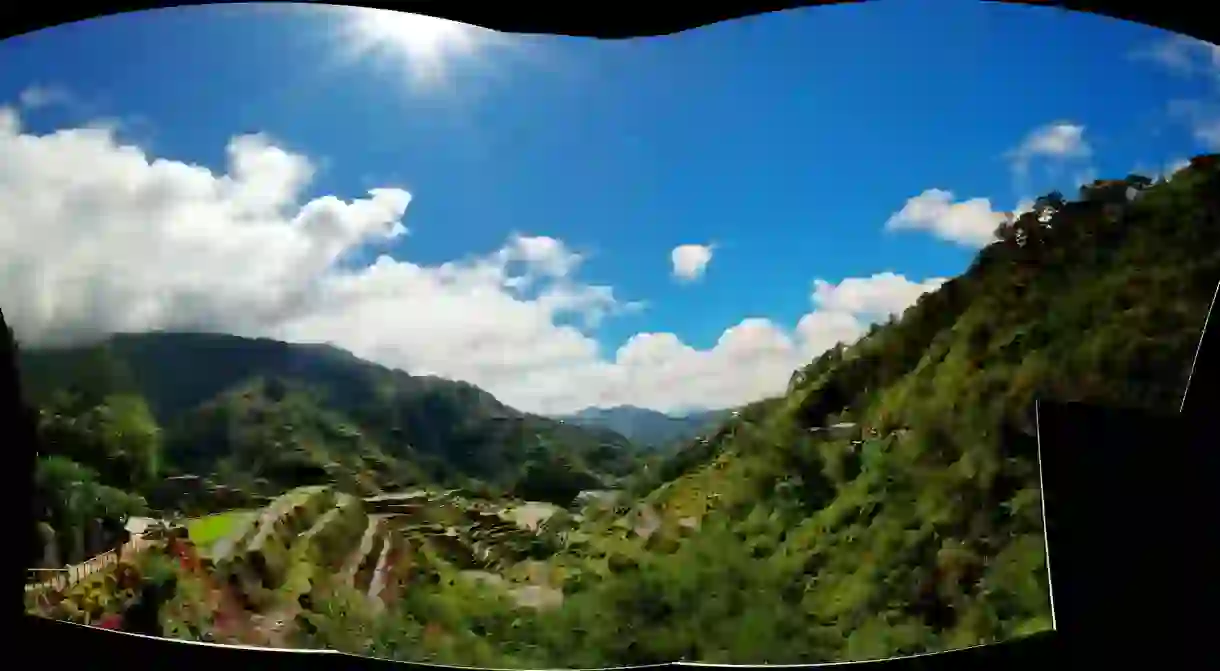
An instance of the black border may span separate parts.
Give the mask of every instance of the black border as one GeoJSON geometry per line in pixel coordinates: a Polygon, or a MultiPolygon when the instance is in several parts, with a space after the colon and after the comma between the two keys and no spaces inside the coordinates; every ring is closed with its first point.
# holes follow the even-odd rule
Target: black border
{"type": "MultiPolygon", "coordinates": [[[[1003,643],[923,656],[811,666],[860,666],[865,669],[1028,669],[1063,661],[1094,664],[1115,660],[1171,669],[1218,656],[1207,648],[1209,618],[1218,596],[1216,541],[1216,487],[1207,479],[1217,473],[1218,455],[1207,448],[1207,408],[1215,407],[1217,326],[1209,311],[1180,415],[1165,416],[1070,404],[1039,404],[1037,418],[1049,556],[1054,558],[1052,594],[1055,631],[1003,643]],[[1150,527],[1144,537],[1130,538],[1130,526],[1112,522],[1132,507],[1141,507],[1150,527]],[[1190,498],[1204,494],[1205,504],[1190,498]]],[[[640,3],[501,4],[448,1],[393,2],[367,0],[353,5],[413,11],[502,31],[621,38],[668,34],[724,20],[797,7],[854,3],[868,0],[709,2],[667,5],[668,13],[640,3]]],[[[165,666],[206,664],[264,668],[334,668],[335,664],[363,668],[457,668],[380,660],[329,651],[278,650],[174,641],[32,617],[18,611],[20,656],[38,660],[53,650],[55,664],[63,668],[147,662],[165,666]]],[[[1150,25],[1218,44],[1220,24],[1191,18],[1185,3],[1121,3],[1117,0],[1039,2],[1035,0],[980,0],[1084,11],[1150,25]]],[[[6,4],[0,11],[0,34],[6,37],[99,16],[149,8],[213,3],[96,2],[86,3],[6,4]]],[[[0,416],[10,456],[31,472],[35,455],[30,414],[21,407],[15,369],[0,370],[0,416]]],[[[29,479],[21,478],[7,489],[18,509],[29,501],[29,479]]],[[[0,314],[0,350],[13,347],[0,314]]],[[[677,662],[642,668],[677,666],[720,666],[677,662]]],[[[9,575],[21,575],[21,566],[12,566],[9,575]]],[[[16,357],[0,357],[2,367],[16,357]]],[[[15,611],[24,600],[14,597],[15,611]]]]}
{"type": "MultiPolygon", "coordinates": [[[[472,0],[365,0],[361,2],[335,2],[325,3],[410,11],[507,32],[555,34],[616,39],[670,34],[725,20],[794,8],[862,3],[875,0],[709,0],[687,3],[647,3],[636,0],[558,3],[548,2],[485,3],[472,0]]],[[[1213,43],[1220,43],[1220,23],[1196,19],[1188,0],[1155,3],[1114,0],[978,0],[984,2],[1027,5],[1092,13],[1153,26],[1213,43]]],[[[162,2],[143,0],[95,0],[91,2],[26,4],[14,2],[0,6],[0,37],[19,35],[47,27],[108,15],[145,9],[206,4],[228,4],[223,2],[162,2]]]]}

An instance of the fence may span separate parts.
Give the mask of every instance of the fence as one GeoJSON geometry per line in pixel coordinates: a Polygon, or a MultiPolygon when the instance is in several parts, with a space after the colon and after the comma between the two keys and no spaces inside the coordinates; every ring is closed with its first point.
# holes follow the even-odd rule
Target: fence
{"type": "Polygon", "coordinates": [[[122,559],[130,557],[151,546],[155,542],[136,535],[117,549],[108,550],[81,563],[63,568],[51,569],[27,569],[30,577],[43,576],[48,573],[54,574],[49,578],[44,577],[32,583],[27,583],[25,588],[27,592],[47,590],[58,591],[65,591],[93,574],[116,564],[122,559]]]}

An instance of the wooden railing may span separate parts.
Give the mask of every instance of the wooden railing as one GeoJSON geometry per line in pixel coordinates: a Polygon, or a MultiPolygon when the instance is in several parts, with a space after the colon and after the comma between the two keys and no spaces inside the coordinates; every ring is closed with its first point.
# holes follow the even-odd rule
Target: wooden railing
{"type": "Polygon", "coordinates": [[[24,586],[27,592],[47,590],[58,591],[65,591],[85,579],[102,570],[115,565],[122,559],[132,557],[155,543],[140,536],[134,536],[117,549],[108,550],[81,563],[63,568],[45,569],[27,569],[27,577],[32,579],[24,586]]]}

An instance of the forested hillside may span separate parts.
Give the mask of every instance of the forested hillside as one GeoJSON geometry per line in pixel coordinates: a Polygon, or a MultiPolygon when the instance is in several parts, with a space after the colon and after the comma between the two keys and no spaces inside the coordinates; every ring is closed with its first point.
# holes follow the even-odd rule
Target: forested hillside
{"type": "Polygon", "coordinates": [[[1037,397],[1176,411],[1211,297],[1220,279],[1220,168],[1211,154],[1197,158],[1169,181],[1153,185],[1139,176],[1094,183],[1072,201],[1054,193],[1038,201],[1035,210],[1000,228],[998,241],[981,251],[969,270],[854,345],[832,349],[794,375],[788,395],[750,407],[710,442],[693,445],[669,464],[668,480],[651,492],[646,503],[661,518],[635,571],[573,599],[558,630],[580,630],[563,655],[599,649],[601,657],[581,657],[582,663],[637,663],[679,658],[730,662],[792,662],[873,657],[966,645],[1016,636],[1049,626],[1049,602],[1041,524],[1032,404],[1037,397]],[[856,436],[810,431],[843,421],[857,423],[856,436]],[[594,624],[597,611],[620,635],[599,629],[594,624]]]}
{"type": "Polygon", "coordinates": [[[431,377],[418,377],[369,363],[337,348],[207,334],[167,333],[117,336],[94,346],[57,350],[26,350],[20,360],[29,395],[34,404],[51,408],[71,396],[76,405],[94,406],[115,398],[140,398],[146,405],[164,440],[163,466],[169,471],[217,475],[224,481],[251,486],[255,480],[271,481],[273,489],[314,483],[342,471],[370,488],[426,482],[511,487],[535,466],[556,462],[582,480],[626,475],[633,466],[630,441],[608,430],[585,430],[509,408],[484,391],[468,384],[431,377]]]}

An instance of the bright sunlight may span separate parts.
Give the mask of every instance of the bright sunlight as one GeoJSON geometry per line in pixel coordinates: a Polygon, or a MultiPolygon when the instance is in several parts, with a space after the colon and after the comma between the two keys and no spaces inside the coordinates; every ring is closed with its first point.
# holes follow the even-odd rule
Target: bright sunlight
{"type": "Polygon", "coordinates": [[[485,47],[506,42],[506,36],[488,29],[424,15],[409,14],[405,12],[351,7],[344,7],[341,31],[350,56],[356,59],[370,58],[383,59],[386,64],[404,67],[413,84],[421,86],[433,86],[447,82],[451,74],[449,66],[459,60],[476,60],[485,47]]]}

